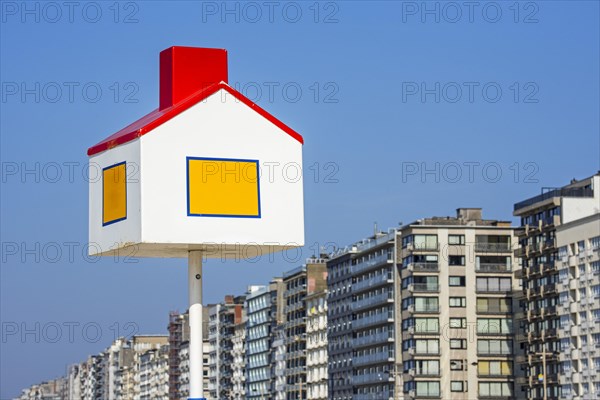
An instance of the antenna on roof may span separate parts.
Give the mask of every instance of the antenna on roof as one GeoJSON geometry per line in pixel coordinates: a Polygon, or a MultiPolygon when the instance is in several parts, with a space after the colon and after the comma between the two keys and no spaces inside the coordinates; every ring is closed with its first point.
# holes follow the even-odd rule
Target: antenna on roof
{"type": "Polygon", "coordinates": [[[377,226],[377,222],[375,220],[374,225],[374,237],[376,237],[378,232],[377,226]]]}

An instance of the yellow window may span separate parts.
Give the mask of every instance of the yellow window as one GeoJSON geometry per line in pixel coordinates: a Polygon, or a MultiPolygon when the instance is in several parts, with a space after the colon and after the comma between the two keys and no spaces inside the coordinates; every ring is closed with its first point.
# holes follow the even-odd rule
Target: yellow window
{"type": "Polygon", "coordinates": [[[489,362],[485,361],[480,361],[478,364],[478,374],[483,376],[490,375],[490,368],[489,370],[490,365],[489,362]]]}
{"type": "Polygon", "coordinates": [[[103,225],[108,225],[126,219],[127,213],[126,184],[126,163],[122,162],[103,169],[102,179],[103,189],[103,207],[102,211],[103,217],[103,225]]]}
{"type": "Polygon", "coordinates": [[[187,203],[189,216],[238,217],[260,218],[261,217],[258,161],[252,160],[205,158],[187,157],[187,190],[188,196],[187,203]]]}

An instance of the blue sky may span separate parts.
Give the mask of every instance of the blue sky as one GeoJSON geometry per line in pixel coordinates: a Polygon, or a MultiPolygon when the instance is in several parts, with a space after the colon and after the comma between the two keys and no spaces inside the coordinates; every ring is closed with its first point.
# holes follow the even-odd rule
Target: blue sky
{"type": "Polygon", "coordinates": [[[542,186],[558,186],[594,174],[599,168],[599,7],[596,1],[478,2],[470,10],[459,2],[274,2],[271,9],[263,3],[209,2],[77,2],[71,10],[59,2],[1,2],[1,153],[2,163],[1,223],[2,263],[0,272],[2,336],[0,398],[11,398],[27,385],[64,374],[65,367],[105,348],[117,334],[166,333],[169,310],[186,310],[186,260],[89,260],[81,254],[87,240],[87,148],[158,106],[158,52],[172,45],[227,48],[229,56],[229,82],[304,136],[306,246],[296,261],[293,254],[253,263],[208,261],[205,266],[205,302],[217,302],[226,294],[242,294],[248,284],[266,283],[270,278],[298,265],[321,246],[344,246],[372,233],[374,221],[383,229],[426,216],[452,215],[457,207],[483,207],[485,217],[510,220],[513,203],[539,193],[542,186]]]}

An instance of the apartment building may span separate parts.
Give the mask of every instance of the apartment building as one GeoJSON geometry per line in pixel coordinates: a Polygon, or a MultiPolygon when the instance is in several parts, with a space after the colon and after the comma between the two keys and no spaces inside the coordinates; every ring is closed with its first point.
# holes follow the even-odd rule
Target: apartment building
{"type": "Polygon", "coordinates": [[[353,351],[352,312],[352,295],[351,291],[352,281],[352,275],[351,268],[356,251],[356,247],[352,246],[340,250],[331,255],[327,263],[328,277],[328,293],[327,297],[328,307],[328,331],[327,335],[329,360],[328,366],[329,380],[329,398],[333,400],[351,400],[353,395],[352,364],[353,351]]]}
{"type": "Polygon", "coordinates": [[[285,373],[286,377],[285,394],[285,400],[305,399],[307,386],[306,355],[306,320],[307,316],[306,297],[311,294],[325,290],[327,283],[326,279],[327,273],[326,258],[309,258],[306,264],[283,274],[285,313],[284,332],[286,349],[285,356],[286,366],[285,373]]]}
{"type": "Polygon", "coordinates": [[[383,399],[394,399],[395,389],[396,355],[399,349],[395,305],[400,303],[399,294],[395,284],[399,278],[394,262],[396,231],[391,229],[388,233],[380,233],[338,251],[331,255],[327,262],[328,280],[327,304],[328,330],[327,336],[329,359],[328,367],[329,377],[329,398],[336,400],[383,399]]]}
{"type": "Polygon", "coordinates": [[[242,316],[241,321],[234,326],[233,336],[231,340],[233,348],[232,347],[231,355],[233,359],[231,367],[232,371],[232,376],[231,381],[232,385],[231,400],[245,400],[246,364],[246,310],[242,308],[242,316]]]}
{"type": "Polygon", "coordinates": [[[522,300],[525,310],[521,323],[523,327],[523,345],[526,355],[523,362],[528,378],[523,382],[527,399],[585,399],[598,398],[600,391],[600,381],[597,374],[600,366],[600,354],[596,345],[600,342],[600,299],[598,252],[600,229],[598,214],[600,210],[600,173],[582,180],[574,180],[568,185],[558,188],[544,188],[541,194],[514,204],[514,215],[520,217],[519,247],[514,254],[522,259],[522,273],[523,289],[522,300]]]}
{"type": "Polygon", "coordinates": [[[67,383],[64,377],[58,379],[52,380],[35,385],[23,390],[20,396],[16,400],[65,400],[67,391],[67,383]]]}
{"type": "Polygon", "coordinates": [[[167,400],[169,396],[169,345],[163,345],[158,348],[147,350],[142,353],[139,357],[139,400],[167,400]]]}
{"type": "Polygon", "coordinates": [[[267,286],[251,287],[246,297],[247,327],[246,338],[247,342],[246,359],[246,399],[269,399],[274,397],[275,387],[275,380],[272,365],[274,360],[273,337],[274,328],[284,320],[283,307],[283,300],[284,286],[282,278],[274,278],[267,286]]]}
{"type": "Polygon", "coordinates": [[[221,303],[209,307],[208,337],[210,345],[209,364],[209,373],[208,398],[216,400],[231,397],[233,389],[233,384],[232,380],[233,374],[233,360],[232,353],[233,345],[232,340],[234,333],[234,326],[242,322],[242,312],[245,296],[239,296],[227,295],[221,303]]]}
{"type": "Polygon", "coordinates": [[[398,358],[399,368],[393,373],[402,379],[402,392],[409,398],[441,398],[450,400],[485,399],[521,399],[524,395],[514,384],[519,371],[514,365],[516,356],[520,351],[515,336],[516,332],[515,313],[519,312],[519,306],[511,298],[521,290],[520,283],[512,276],[518,265],[513,256],[514,230],[510,222],[483,219],[481,208],[459,208],[455,217],[436,217],[420,219],[400,228],[397,241],[401,279],[401,305],[402,351],[398,358]]]}
{"type": "Polygon", "coordinates": [[[325,289],[313,293],[306,296],[306,354],[307,394],[306,399],[311,400],[326,400],[328,397],[328,375],[327,366],[328,362],[327,343],[327,290],[325,289]]]}
{"type": "Polygon", "coordinates": [[[81,381],[81,400],[104,400],[105,396],[106,388],[105,374],[106,360],[104,353],[90,356],[81,366],[81,373],[80,377],[81,381]]]}
{"type": "Polygon", "coordinates": [[[286,341],[284,325],[278,325],[274,327],[273,334],[272,350],[274,355],[273,370],[275,384],[273,400],[286,400],[286,361],[285,357],[286,351],[286,341]]]}

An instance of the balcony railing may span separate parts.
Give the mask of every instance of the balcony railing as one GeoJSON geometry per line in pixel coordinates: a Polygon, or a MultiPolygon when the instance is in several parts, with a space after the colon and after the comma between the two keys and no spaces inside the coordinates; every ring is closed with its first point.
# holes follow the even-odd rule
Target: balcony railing
{"type": "Polygon", "coordinates": [[[370,373],[372,374],[356,375],[353,378],[353,383],[358,385],[365,384],[376,383],[380,383],[390,380],[390,375],[386,373],[370,373]]]}
{"type": "Polygon", "coordinates": [[[356,347],[367,345],[371,345],[377,343],[387,342],[393,340],[393,334],[390,330],[390,332],[382,332],[372,335],[365,336],[359,337],[353,339],[353,345],[356,347]]]}
{"type": "Polygon", "coordinates": [[[387,351],[366,355],[361,356],[357,356],[352,359],[352,365],[355,366],[381,362],[385,362],[394,358],[393,354],[387,351]]]}
{"type": "Polygon", "coordinates": [[[512,251],[512,247],[510,243],[489,243],[475,242],[475,251],[482,252],[508,252],[512,251]]]}
{"type": "Polygon", "coordinates": [[[593,197],[593,190],[589,188],[584,188],[581,187],[577,188],[565,188],[555,189],[523,201],[515,204],[514,207],[514,211],[518,210],[542,201],[555,197],[593,197]]]}
{"type": "Polygon", "coordinates": [[[512,311],[512,307],[497,307],[499,306],[494,307],[486,306],[488,307],[478,306],[476,312],[480,314],[500,314],[511,313],[512,311]]]}
{"type": "Polygon", "coordinates": [[[356,293],[357,292],[367,289],[380,286],[389,283],[393,282],[392,278],[387,275],[389,274],[380,274],[371,278],[365,279],[358,282],[352,284],[352,291],[356,293]]]}
{"type": "Polygon", "coordinates": [[[435,272],[439,270],[439,264],[436,262],[417,262],[409,265],[409,269],[416,272],[418,271],[423,272],[435,272]]]}
{"type": "Polygon", "coordinates": [[[363,262],[358,263],[352,266],[352,272],[356,274],[357,273],[371,269],[376,266],[385,264],[393,262],[392,255],[386,253],[381,255],[377,256],[363,262]]]}
{"type": "Polygon", "coordinates": [[[355,311],[380,305],[388,302],[393,301],[393,292],[387,292],[385,293],[381,293],[377,295],[369,297],[353,302],[352,309],[355,311]]]}
{"type": "Polygon", "coordinates": [[[479,272],[510,272],[512,271],[512,267],[510,264],[502,263],[481,263],[476,266],[476,271],[479,272]]]}
{"type": "Polygon", "coordinates": [[[421,292],[439,292],[441,286],[436,283],[435,284],[429,283],[415,283],[410,285],[409,286],[409,291],[416,292],[414,293],[421,292]]]}
{"type": "Polygon", "coordinates": [[[381,313],[383,314],[378,314],[371,316],[357,319],[352,322],[352,327],[357,328],[361,328],[369,326],[374,325],[390,322],[393,318],[392,314],[385,313],[381,313]]]}
{"type": "Polygon", "coordinates": [[[409,312],[414,313],[438,313],[439,311],[439,305],[424,305],[426,306],[414,307],[409,307],[409,312]]]}

